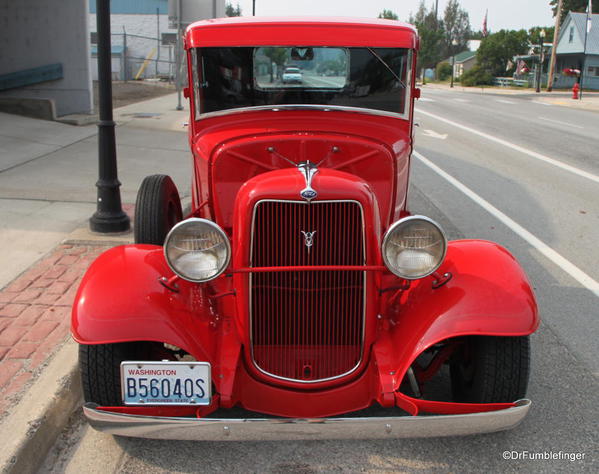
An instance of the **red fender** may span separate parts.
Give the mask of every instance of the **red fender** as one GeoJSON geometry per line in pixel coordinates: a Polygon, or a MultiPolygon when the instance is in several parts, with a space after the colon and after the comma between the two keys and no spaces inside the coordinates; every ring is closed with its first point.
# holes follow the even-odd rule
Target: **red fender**
{"type": "Polygon", "coordinates": [[[216,349],[216,332],[214,328],[214,315],[203,287],[180,280],[176,281],[180,292],[174,292],[166,288],[159,282],[159,278],[173,275],[164,258],[162,247],[151,245],[126,245],[113,248],[105,252],[96,259],[85,274],[78,290],[72,312],[72,333],[75,340],[83,344],[98,344],[137,341],[150,341],[165,342],[184,349],[200,360],[213,360],[216,349]]]}
{"type": "Polygon", "coordinates": [[[425,350],[437,343],[450,338],[467,335],[522,336],[531,334],[538,328],[539,320],[536,302],[531,286],[523,270],[514,257],[504,248],[496,243],[478,240],[463,240],[449,242],[446,259],[437,273],[451,272],[452,277],[446,284],[436,289],[432,288],[433,276],[413,282],[409,290],[405,291],[395,306],[388,309],[388,328],[382,332],[373,349],[381,374],[388,374],[384,391],[397,390],[406,371],[417,357],[425,350]]]}

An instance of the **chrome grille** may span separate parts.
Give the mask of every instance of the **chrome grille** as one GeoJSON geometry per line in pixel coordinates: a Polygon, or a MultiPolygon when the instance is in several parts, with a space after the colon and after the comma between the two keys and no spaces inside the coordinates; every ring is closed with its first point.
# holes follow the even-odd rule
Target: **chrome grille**
{"type": "MultiPolygon", "coordinates": [[[[251,335],[253,359],[256,366],[262,371],[279,378],[308,383],[339,377],[352,371],[358,366],[362,356],[364,317],[364,287],[365,271],[328,270],[324,271],[277,271],[251,274],[251,335]]],[[[308,266],[333,265],[346,266],[365,265],[362,213],[359,203],[352,201],[318,201],[310,203],[291,201],[266,201],[257,202],[254,214],[252,244],[252,267],[308,266]],[[312,245],[308,246],[310,232],[312,232],[312,245]]]]}

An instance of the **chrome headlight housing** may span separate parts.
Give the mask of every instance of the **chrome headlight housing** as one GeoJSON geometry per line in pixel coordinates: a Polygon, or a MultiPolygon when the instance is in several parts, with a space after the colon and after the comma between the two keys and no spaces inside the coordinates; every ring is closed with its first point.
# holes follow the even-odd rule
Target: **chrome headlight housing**
{"type": "Polygon", "coordinates": [[[226,234],[219,226],[210,220],[199,218],[189,218],[175,225],[167,235],[164,245],[164,253],[167,263],[174,273],[183,279],[194,282],[204,282],[209,281],[217,277],[225,270],[229,263],[231,255],[230,243],[226,234]]]}
{"type": "Polygon", "coordinates": [[[431,274],[439,267],[445,258],[447,247],[447,240],[440,226],[431,219],[424,216],[410,216],[395,222],[387,231],[384,237],[382,247],[382,255],[385,264],[390,271],[399,277],[410,280],[422,278],[431,274]]]}

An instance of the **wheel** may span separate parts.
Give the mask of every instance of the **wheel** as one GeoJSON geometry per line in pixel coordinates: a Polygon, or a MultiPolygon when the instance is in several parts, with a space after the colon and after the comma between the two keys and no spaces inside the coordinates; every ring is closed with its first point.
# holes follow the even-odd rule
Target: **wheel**
{"type": "Polygon", "coordinates": [[[118,406],[122,405],[120,374],[120,363],[125,360],[137,360],[137,346],[133,343],[119,343],[119,344],[79,345],[79,363],[81,375],[84,399],[87,402],[93,402],[103,406],[118,406]]]}
{"type": "Polygon", "coordinates": [[[142,341],[124,343],[89,345],[80,344],[79,349],[79,362],[84,398],[85,402],[93,402],[103,406],[122,406],[122,401],[120,367],[121,361],[145,361],[176,360],[172,352],[166,350],[161,343],[142,341]]]}
{"type": "Polygon", "coordinates": [[[145,178],[140,187],[137,197],[135,211],[134,236],[136,243],[163,245],[166,236],[172,227],[182,219],[182,210],[179,195],[176,186],[170,177],[165,175],[152,175],[145,178]]]}
{"type": "Polygon", "coordinates": [[[453,398],[455,402],[486,403],[512,402],[525,397],[529,377],[530,359],[530,345],[528,336],[513,337],[473,336],[466,339],[464,344],[451,361],[450,366],[450,373],[453,398]]]}

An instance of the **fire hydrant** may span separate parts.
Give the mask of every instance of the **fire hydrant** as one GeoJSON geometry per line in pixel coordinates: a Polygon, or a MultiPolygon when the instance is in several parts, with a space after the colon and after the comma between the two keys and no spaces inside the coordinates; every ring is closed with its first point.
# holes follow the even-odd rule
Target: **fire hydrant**
{"type": "Polygon", "coordinates": [[[578,99],[579,97],[579,92],[580,88],[578,83],[575,83],[572,89],[572,99],[578,99]]]}

